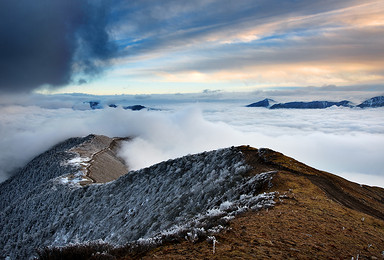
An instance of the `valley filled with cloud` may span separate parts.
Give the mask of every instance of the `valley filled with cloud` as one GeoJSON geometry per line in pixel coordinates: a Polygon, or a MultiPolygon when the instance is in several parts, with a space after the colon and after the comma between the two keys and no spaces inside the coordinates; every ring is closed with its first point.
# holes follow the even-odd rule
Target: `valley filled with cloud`
{"type": "Polygon", "coordinates": [[[9,100],[2,99],[0,109],[0,146],[4,148],[0,153],[0,181],[4,181],[11,176],[13,171],[57,143],[71,137],[93,134],[100,134],[112,137],[135,137],[132,141],[126,142],[119,153],[126,161],[131,169],[139,169],[162,161],[208,150],[239,145],[250,145],[258,148],[265,147],[276,150],[316,168],[330,172],[360,183],[383,187],[384,183],[382,154],[384,153],[384,119],[383,108],[372,108],[364,109],[358,108],[332,107],[325,109],[288,109],[272,110],[265,108],[245,108],[250,100],[238,94],[237,99],[223,93],[221,98],[206,96],[183,95],[169,99],[166,95],[151,96],[98,96],[103,109],[91,109],[89,103],[96,96],[72,95],[56,97],[61,102],[55,102],[55,95],[48,97],[38,95],[32,98],[9,100]],[[133,105],[139,103],[151,108],[135,111],[123,109],[123,105],[133,105]],[[113,102],[117,108],[107,106],[113,102]]]}

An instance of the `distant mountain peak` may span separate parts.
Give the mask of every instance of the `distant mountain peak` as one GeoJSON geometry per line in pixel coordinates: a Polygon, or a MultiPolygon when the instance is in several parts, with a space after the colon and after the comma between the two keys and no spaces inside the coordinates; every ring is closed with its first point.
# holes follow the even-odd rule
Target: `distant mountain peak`
{"type": "Polygon", "coordinates": [[[264,99],[260,101],[247,105],[246,107],[263,107],[268,108],[273,104],[271,103],[275,103],[276,102],[272,99],[267,98],[265,99],[264,99]]]}
{"type": "Polygon", "coordinates": [[[347,107],[351,108],[356,107],[365,108],[369,108],[384,107],[384,96],[378,96],[366,100],[360,104],[356,106],[351,102],[347,100],[343,100],[338,102],[330,101],[311,101],[307,102],[299,101],[295,101],[284,103],[278,103],[271,99],[267,98],[263,100],[247,105],[245,107],[263,107],[273,109],[323,109],[328,108],[333,106],[340,107],[347,107]]]}
{"type": "Polygon", "coordinates": [[[366,100],[360,104],[359,103],[358,107],[363,108],[371,107],[372,108],[379,107],[383,107],[384,105],[384,96],[378,96],[366,100]]]}
{"type": "Polygon", "coordinates": [[[139,111],[146,108],[145,106],[141,105],[134,105],[130,106],[125,106],[122,108],[127,109],[134,111],[139,111]]]}
{"type": "Polygon", "coordinates": [[[83,103],[89,103],[90,108],[94,110],[97,109],[102,109],[103,107],[100,101],[87,101],[83,103]]]}
{"type": "Polygon", "coordinates": [[[294,109],[322,109],[334,106],[343,107],[351,107],[353,106],[351,102],[346,100],[345,100],[338,102],[324,101],[320,101],[300,102],[294,102],[282,103],[276,104],[270,107],[272,109],[289,108],[294,109]]]}

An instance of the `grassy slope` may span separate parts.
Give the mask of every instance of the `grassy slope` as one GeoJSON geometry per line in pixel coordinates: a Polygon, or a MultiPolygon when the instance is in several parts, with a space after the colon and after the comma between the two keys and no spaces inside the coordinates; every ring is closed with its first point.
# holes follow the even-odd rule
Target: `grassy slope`
{"type": "Polygon", "coordinates": [[[264,259],[268,258],[281,259],[350,259],[359,255],[359,259],[383,259],[384,243],[384,190],[380,188],[361,186],[325,172],[319,171],[296,161],[279,153],[269,150],[259,150],[248,147],[241,147],[247,160],[254,168],[251,174],[256,174],[263,171],[275,169],[279,170],[273,180],[273,187],[268,191],[278,191],[280,195],[274,208],[257,212],[248,212],[231,221],[229,229],[215,236],[218,242],[214,254],[212,242],[202,241],[195,243],[185,241],[180,243],[164,245],[139,255],[127,255],[119,259],[128,259],[140,257],[147,259],[186,259],[190,258],[227,259],[231,258],[244,259],[264,259]]]}

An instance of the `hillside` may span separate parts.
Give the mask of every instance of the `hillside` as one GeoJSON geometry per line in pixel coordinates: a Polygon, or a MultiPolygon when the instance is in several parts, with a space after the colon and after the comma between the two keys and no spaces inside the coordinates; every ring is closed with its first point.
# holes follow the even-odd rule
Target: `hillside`
{"type": "MultiPolygon", "coordinates": [[[[39,255],[41,259],[143,259],[232,258],[264,259],[269,258],[286,259],[292,257],[296,259],[323,258],[347,259],[356,258],[380,259],[384,250],[384,189],[353,183],[329,173],[317,170],[275,151],[242,146],[211,151],[167,161],[142,170],[129,172],[116,180],[102,184],[93,184],[88,181],[69,181],[68,175],[56,176],[43,182],[34,182],[35,187],[24,191],[24,195],[9,201],[0,212],[0,234],[3,239],[0,243],[0,256],[12,259],[26,258],[39,255]]],[[[87,153],[94,159],[85,163],[94,164],[99,159],[95,155],[106,152],[110,163],[116,159],[110,152],[112,141],[106,137],[90,136],[70,145],[66,142],[54,150],[63,154],[65,149],[68,154],[58,168],[63,167],[72,174],[84,170],[84,161],[78,158],[88,158],[87,153]],[[78,157],[68,156],[76,151],[78,157]]],[[[1,185],[11,192],[13,180],[1,185]]],[[[16,176],[20,181],[18,186],[31,185],[16,176]]],[[[30,165],[18,174],[33,170],[30,165]]]]}
{"type": "MultiPolygon", "coordinates": [[[[256,209],[272,206],[274,194],[259,194],[259,191],[269,180],[274,172],[267,172],[254,176],[248,175],[249,170],[240,151],[234,147],[215,151],[202,153],[164,162],[142,170],[129,172],[118,179],[104,184],[89,184],[82,172],[85,163],[89,164],[91,160],[85,160],[81,154],[55,166],[73,171],[66,174],[37,184],[23,195],[11,201],[0,213],[0,236],[5,239],[0,240],[0,255],[15,259],[26,258],[36,255],[36,249],[48,246],[64,246],[71,243],[82,243],[92,241],[102,241],[114,246],[119,246],[141,239],[150,239],[160,233],[172,235],[194,233],[189,236],[194,240],[196,235],[222,229],[221,225],[235,215],[249,208],[256,209]],[[67,164],[72,164],[73,169],[68,169],[67,164]],[[76,169],[74,162],[79,162],[76,169]],[[217,218],[223,219],[217,223],[217,218]]],[[[87,151],[98,146],[104,151],[103,138],[92,136],[83,142],[69,149],[69,153],[80,150],[87,151]],[[99,139],[95,146],[94,139],[99,139]]],[[[19,186],[28,185],[28,178],[20,181],[19,186]]],[[[12,186],[4,185],[2,190],[12,191],[12,186]]],[[[26,167],[31,172],[33,164],[26,167]]]]}
{"type": "Polygon", "coordinates": [[[256,173],[266,168],[277,170],[271,182],[272,186],[267,192],[277,192],[276,203],[274,207],[260,212],[248,212],[230,221],[228,228],[219,234],[215,235],[215,246],[210,240],[193,243],[185,241],[179,243],[167,244],[138,255],[129,254],[116,259],[132,259],[139,256],[145,259],[181,259],[185,258],[200,259],[207,257],[211,259],[227,259],[231,258],[246,259],[353,259],[384,259],[384,189],[353,183],[331,174],[314,169],[272,150],[264,149],[255,149],[248,147],[240,147],[248,162],[253,168],[252,173],[256,173]]]}
{"type": "MultiPolygon", "coordinates": [[[[274,206],[260,211],[249,210],[231,219],[220,233],[202,236],[194,241],[189,241],[181,237],[169,239],[159,245],[144,245],[132,244],[116,249],[94,246],[81,246],[45,251],[45,256],[58,254],[64,257],[73,254],[104,252],[96,255],[106,259],[201,259],[205,258],[214,259],[227,259],[231,258],[246,259],[264,259],[268,258],[279,259],[306,259],[310,258],[327,259],[382,259],[384,252],[384,189],[353,183],[329,173],[314,169],[282,154],[268,149],[257,149],[244,146],[237,148],[242,152],[247,164],[251,166],[249,174],[257,176],[261,172],[275,172],[269,186],[264,187],[264,191],[276,194],[274,206]]],[[[48,257],[43,259],[55,259],[48,257]]]]}

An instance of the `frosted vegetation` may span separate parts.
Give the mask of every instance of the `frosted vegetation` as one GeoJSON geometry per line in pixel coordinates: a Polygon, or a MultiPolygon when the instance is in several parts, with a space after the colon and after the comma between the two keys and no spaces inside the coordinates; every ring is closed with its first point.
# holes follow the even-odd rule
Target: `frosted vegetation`
{"type": "Polygon", "coordinates": [[[84,138],[71,138],[57,145],[45,152],[35,158],[24,167],[17,172],[14,176],[3,183],[0,184],[0,211],[2,211],[10,204],[14,204],[17,200],[22,199],[29,194],[31,190],[35,189],[49,180],[54,178],[71,172],[75,172],[77,169],[70,164],[64,164],[62,163],[70,159],[75,155],[66,152],[67,150],[88,140],[92,136],[88,136],[84,138]]]}
{"type": "Polygon", "coordinates": [[[46,246],[63,246],[69,243],[84,243],[94,241],[104,242],[116,246],[139,240],[144,243],[159,243],[163,237],[184,231],[187,239],[194,239],[201,233],[208,234],[216,232],[222,228],[221,224],[244,210],[273,206],[274,194],[259,194],[261,187],[269,182],[274,172],[265,173],[254,176],[247,175],[251,166],[247,166],[240,151],[235,148],[222,149],[210,152],[206,152],[160,163],[151,167],[131,172],[110,183],[81,186],[77,184],[64,182],[61,175],[75,172],[79,169],[68,166],[65,162],[73,158],[64,152],[78,143],[77,139],[71,139],[38,157],[25,167],[20,173],[1,185],[1,198],[7,197],[6,203],[2,203],[0,215],[0,256],[8,256],[12,259],[24,259],[36,255],[36,249],[46,246]],[[211,220],[215,219],[214,225],[211,220]]]}

